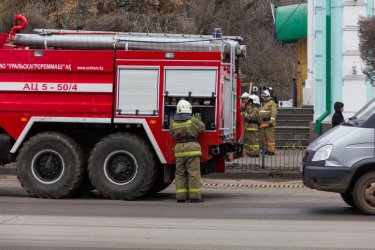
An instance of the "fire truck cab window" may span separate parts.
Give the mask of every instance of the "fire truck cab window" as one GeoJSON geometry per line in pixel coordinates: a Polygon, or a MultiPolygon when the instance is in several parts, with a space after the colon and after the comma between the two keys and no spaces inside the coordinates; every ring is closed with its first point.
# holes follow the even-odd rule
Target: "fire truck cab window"
{"type": "Polygon", "coordinates": [[[144,68],[122,67],[118,71],[118,88],[117,113],[120,115],[158,115],[158,96],[159,74],[159,68],[144,68]]]}

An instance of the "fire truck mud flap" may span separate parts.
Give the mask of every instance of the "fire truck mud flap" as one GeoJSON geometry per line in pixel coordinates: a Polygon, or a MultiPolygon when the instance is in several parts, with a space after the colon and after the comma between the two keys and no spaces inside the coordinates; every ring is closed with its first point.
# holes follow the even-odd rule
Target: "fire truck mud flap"
{"type": "Polygon", "coordinates": [[[81,149],[75,141],[69,137],[63,134],[55,132],[43,132],[30,138],[22,147],[17,158],[16,166],[17,176],[22,186],[32,195],[43,198],[62,198],[73,194],[82,181],[83,175],[83,155],[81,149]]]}
{"type": "Polygon", "coordinates": [[[158,164],[157,167],[157,176],[155,181],[152,187],[148,193],[147,195],[152,195],[156,193],[160,192],[169,187],[175,178],[175,165],[158,164]]]}
{"type": "Polygon", "coordinates": [[[234,159],[240,158],[242,156],[243,146],[242,144],[238,143],[227,143],[220,145],[220,154],[225,157],[226,161],[231,161],[234,159]]]}
{"type": "Polygon", "coordinates": [[[157,174],[156,161],[155,157],[150,148],[142,138],[133,134],[127,133],[115,133],[104,138],[96,144],[90,155],[88,169],[90,180],[99,193],[108,198],[115,199],[125,199],[129,200],[138,198],[148,193],[151,189],[156,179],[157,174]]]}
{"type": "Polygon", "coordinates": [[[11,139],[9,135],[4,133],[1,133],[0,136],[0,165],[9,163],[10,159],[9,154],[11,147],[11,139]]]}

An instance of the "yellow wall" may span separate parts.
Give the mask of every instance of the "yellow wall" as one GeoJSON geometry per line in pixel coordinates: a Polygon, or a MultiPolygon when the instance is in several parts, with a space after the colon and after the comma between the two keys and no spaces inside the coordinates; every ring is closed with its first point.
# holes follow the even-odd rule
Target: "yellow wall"
{"type": "Polygon", "coordinates": [[[306,78],[307,80],[307,39],[300,39],[298,40],[297,41],[297,48],[296,46],[297,52],[297,59],[296,70],[297,90],[297,103],[298,107],[302,107],[303,103],[303,90],[305,83],[306,78]]]}

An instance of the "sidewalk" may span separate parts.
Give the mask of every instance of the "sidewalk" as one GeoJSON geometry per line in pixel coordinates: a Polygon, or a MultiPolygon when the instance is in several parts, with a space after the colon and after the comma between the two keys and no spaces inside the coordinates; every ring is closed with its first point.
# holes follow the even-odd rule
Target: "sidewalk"
{"type": "Polygon", "coordinates": [[[212,179],[202,178],[202,187],[230,187],[253,188],[303,188],[304,186],[301,180],[293,180],[271,179],[217,179],[212,179]]]}
{"type": "Polygon", "coordinates": [[[256,169],[252,170],[246,169],[248,170],[240,171],[235,171],[227,170],[226,173],[213,173],[208,175],[204,175],[203,178],[212,179],[236,179],[234,180],[243,179],[268,179],[271,181],[277,180],[277,179],[286,181],[287,180],[302,180],[302,177],[301,172],[293,171],[282,171],[278,170],[260,169],[256,169]]]}
{"type": "Polygon", "coordinates": [[[203,186],[230,187],[254,187],[277,188],[287,188],[296,187],[300,188],[304,187],[302,180],[301,173],[293,172],[271,172],[268,170],[258,170],[250,171],[245,172],[247,173],[214,173],[207,175],[202,176],[202,180],[203,186]]]}

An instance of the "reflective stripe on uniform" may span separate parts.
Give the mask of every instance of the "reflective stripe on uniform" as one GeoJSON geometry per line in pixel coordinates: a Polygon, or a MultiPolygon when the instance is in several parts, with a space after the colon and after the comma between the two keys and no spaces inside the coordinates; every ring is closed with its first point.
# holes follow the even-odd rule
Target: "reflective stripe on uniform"
{"type": "Polygon", "coordinates": [[[175,153],[175,157],[179,157],[192,156],[200,156],[202,155],[201,151],[187,151],[185,152],[177,152],[175,153]]]}
{"type": "Polygon", "coordinates": [[[189,192],[188,189],[176,189],[176,193],[185,193],[189,192]]]}
{"type": "Polygon", "coordinates": [[[258,128],[247,128],[244,130],[249,131],[258,131],[258,128]]]}
{"type": "Polygon", "coordinates": [[[259,146],[258,144],[244,144],[244,147],[245,151],[250,151],[250,152],[254,151],[258,151],[260,147],[259,146]]]}
{"type": "Polygon", "coordinates": [[[192,193],[196,193],[201,192],[201,188],[192,188],[190,189],[176,189],[176,193],[185,193],[189,192],[192,193]]]}
{"type": "Polygon", "coordinates": [[[189,192],[192,193],[196,193],[201,192],[201,189],[199,188],[193,188],[189,189],[189,192]]]}
{"type": "Polygon", "coordinates": [[[265,123],[261,123],[260,126],[260,127],[264,128],[265,127],[269,127],[269,124],[265,123]]]}
{"type": "Polygon", "coordinates": [[[263,113],[270,113],[272,111],[266,110],[261,110],[258,112],[263,113]]]}
{"type": "Polygon", "coordinates": [[[186,120],[188,121],[180,122],[173,122],[172,127],[174,129],[185,127],[191,127],[192,125],[192,121],[190,120],[186,120]]]}

